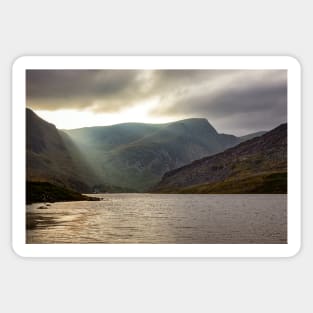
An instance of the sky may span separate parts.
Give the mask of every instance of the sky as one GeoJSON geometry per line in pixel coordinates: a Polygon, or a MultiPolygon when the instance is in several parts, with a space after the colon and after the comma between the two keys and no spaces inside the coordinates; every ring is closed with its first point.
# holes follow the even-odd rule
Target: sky
{"type": "Polygon", "coordinates": [[[271,129],[287,121],[287,70],[282,70],[26,70],[26,105],[47,121],[54,124],[60,129],[70,129],[91,126],[102,126],[128,122],[163,123],[189,118],[206,118],[219,132],[237,135],[244,135],[252,132],[271,129]]]}

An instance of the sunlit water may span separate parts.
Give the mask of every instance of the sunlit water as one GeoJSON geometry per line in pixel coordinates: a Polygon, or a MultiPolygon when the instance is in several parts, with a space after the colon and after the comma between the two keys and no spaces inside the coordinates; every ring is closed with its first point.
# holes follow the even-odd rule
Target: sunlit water
{"type": "Polygon", "coordinates": [[[287,243],[287,195],[187,195],[131,194],[104,194],[96,196],[103,197],[102,201],[63,202],[48,204],[33,204],[27,206],[27,243],[287,243]]]}

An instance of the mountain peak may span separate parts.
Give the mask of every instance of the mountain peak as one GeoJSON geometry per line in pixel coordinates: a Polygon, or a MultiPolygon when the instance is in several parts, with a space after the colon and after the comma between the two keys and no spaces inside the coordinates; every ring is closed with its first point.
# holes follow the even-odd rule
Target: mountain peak
{"type": "Polygon", "coordinates": [[[216,135],[218,134],[216,130],[209,122],[206,118],[189,118],[187,119],[179,120],[175,122],[169,123],[169,125],[183,125],[189,127],[190,127],[193,129],[199,129],[199,131],[206,131],[212,134],[216,135]]]}
{"type": "Polygon", "coordinates": [[[211,125],[207,119],[205,118],[186,118],[188,119],[184,119],[173,122],[171,123],[179,123],[196,124],[207,124],[205,125],[209,124],[211,127],[211,125]]]}

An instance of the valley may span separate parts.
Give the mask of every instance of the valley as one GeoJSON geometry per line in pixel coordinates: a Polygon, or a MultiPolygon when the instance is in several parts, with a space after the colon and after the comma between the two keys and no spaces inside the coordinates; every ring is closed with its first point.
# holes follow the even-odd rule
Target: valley
{"type": "MultiPolygon", "coordinates": [[[[287,193],[287,125],[284,124],[268,132],[263,131],[240,137],[229,134],[218,133],[214,127],[204,118],[193,118],[162,124],[126,123],[109,126],[91,127],[69,130],[61,130],[37,116],[32,110],[26,109],[27,127],[27,145],[26,149],[27,183],[48,183],[53,186],[80,193],[131,193],[135,192],[172,193],[287,193]]],[[[31,198],[36,199],[38,195],[34,194],[31,198]]]]}

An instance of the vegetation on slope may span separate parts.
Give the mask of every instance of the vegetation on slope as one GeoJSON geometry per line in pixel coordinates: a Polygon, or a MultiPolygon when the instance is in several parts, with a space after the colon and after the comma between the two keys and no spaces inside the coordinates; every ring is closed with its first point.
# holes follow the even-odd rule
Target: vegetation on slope
{"type": "MultiPolygon", "coordinates": [[[[283,194],[287,193],[287,173],[285,172],[277,173],[264,173],[260,175],[249,176],[240,178],[232,179],[231,178],[220,182],[192,186],[190,187],[173,190],[169,189],[167,193],[200,194],[267,194],[283,194]]],[[[162,190],[162,192],[166,192],[166,190],[162,190]]]]}

